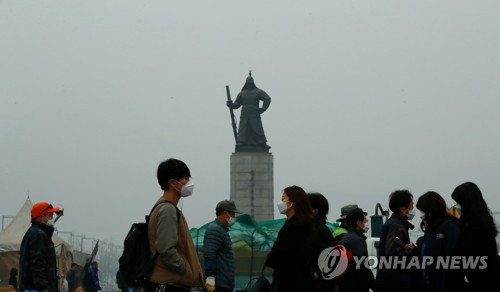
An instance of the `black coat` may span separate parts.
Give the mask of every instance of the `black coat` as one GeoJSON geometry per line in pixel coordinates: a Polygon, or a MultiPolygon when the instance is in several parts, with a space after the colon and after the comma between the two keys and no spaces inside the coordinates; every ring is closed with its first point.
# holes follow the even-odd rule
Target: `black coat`
{"type": "Polygon", "coordinates": [[[51,239],[54,228],[45,224],[32,220],[32,225],[24,235],[21,245],[19,267],[20,265],[19,282],[19,291],[32,290],[47,290],[51,292],[55,292],[58,290],[57,273],[56,258],[54,245],[51,239]]]}
{"type": "MultiPolygon", "coordinates": [[[[345,276],[341,282],[339,291],[344,292],[368,292],[370,288],[375,288],[375,281],[374,276],[370,268],[366,267],[364,262],[357,267],[356,265],[349,268],[346,272],[345,276]]],[[[368,254],[366,240],[366,236],[358,230],[351,229],[344,237],[341,242],[351,254],[359,259],[368,257],[368,254]]]]}
{"type": "Polygon", "coordinates": [[[380,258],[386,257],[396,259],[401,262],[410,263],[413,257],[418,257],[419,250],[416,246],[411,253],[407,255],[404,250],[403,245],[410,242],[409,234],[409,230],[415,227],[406,220],[401,219],[394,213],[384,224],[381,230],[378,253],[379,257],[379,265],[377,271],[376,280],[379,291],[386,291],[383,287],[392,286],[397,287],[397,291],[419,291],[422,280],[422,276],[421,271],[414,269],[402,269],[401,266],[396,267],[392,266],[388,268],[380,264],[380,258]],[[401,240],[396,240],[397,236],[401,240]]]}
{"type": "Polygon", "coordinates": [[[482,226],[478,226],[474,229],[469,227],[463,228],[454,252],[454,256],[479,258],[483,257],[483,259],[478,261],[479,266],[472,269],[455,269],[449,270],[446,280],[447,282],[447,287],[446,291],[500,291],[499,276],[500,278],[500,260],[498,254],[495,235],[490,233],[486,230],[481,230],[482,226]],[[469,282],[465,282],[465,276],[469,282]]]}
{"type": "Polygon", "coordinates": [[[285,292],[291,292],[295,291],[299,292],[310,291],[312,275],[311,271],[307,265],[306,255],[305,254],[307,237],[309,236],[310,230],[310,226],[300,221],[294,216],[287,220],[279,232],[276,240],[271,251],[268,255],[266,261],[266,266],[274,268],[273,279],[273,285],[277,286],[278,291],[285,292]]]}
{"type": "Polygon", "coordinates": [[[334,238],[332,233],[330,229],[326,226],[324,220],[316,218],[315,228],[311,230],[311,233],[308,239],[307,244],[307,251],[306,253],[307,257],[308,265],[312,271],[316,273],[316,276],[312,284],[312,291],[320,292],[323,291],[334,291],[336,284],[335,278],[330,280],[325,280],[319,268],[318,263],[318,259],[322,251],[330,247],[336,246],[338,243],[334,238]]]}

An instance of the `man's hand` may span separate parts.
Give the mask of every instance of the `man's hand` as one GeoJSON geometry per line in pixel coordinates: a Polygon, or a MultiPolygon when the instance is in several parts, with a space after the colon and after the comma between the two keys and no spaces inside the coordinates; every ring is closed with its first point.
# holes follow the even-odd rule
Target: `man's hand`
{"type": "Polygon", "coordinates": [[[232,108],[233,102],[230,100],[229,99],[226,103],[227,106],[231,108],[232,108]]]}
{"type": "Polygon", "coordinates": [[[207,277],[206,281],[205,279],[205,285],[204,283],[205,289],[209,292],[214,292],[215,290],[215,278],[213,277],[207,277]]]}
{"type": "Polygon", "coordinates": [[[403,246],[403,247],[405,251],[405,253],[409,254],[412,253],[412,252],[415,247],[415,245],[414,244],[410,242],[410,243],[407,244],[403,246]]]}

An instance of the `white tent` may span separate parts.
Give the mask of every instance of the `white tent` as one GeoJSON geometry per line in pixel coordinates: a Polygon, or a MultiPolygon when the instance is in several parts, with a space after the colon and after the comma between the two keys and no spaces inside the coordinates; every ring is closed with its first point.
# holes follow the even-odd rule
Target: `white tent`
{"type": "MultiPolygon", "coordinates": [[[[9,276],[11,268],[15,267],[19,269],[20,246],[24,235],[31,225],[31,212],[32,204],[29,198],[28,198],[17,214],[4,230],[0,231],[0,285],[4,285],[8,283],[9,276]]],[[[56,250],[57,262],[59,274],[65,274],[69,269],[73,259],[72,252],[72,248],[69,243],[68,243],[59,237],[55,231],[52,237],[56,250]]]]}

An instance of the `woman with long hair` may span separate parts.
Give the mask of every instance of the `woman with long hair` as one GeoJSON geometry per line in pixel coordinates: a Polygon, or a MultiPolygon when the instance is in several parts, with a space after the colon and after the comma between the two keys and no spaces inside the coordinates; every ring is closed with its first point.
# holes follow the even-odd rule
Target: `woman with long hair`
{"type": "Polygon", "coordinates": [[[437,266],[438,260],[448,260],[453,253],[460,235],[460,230],[457,219],[448,213],[445,200],[436,192],[430,191],[420,196],[416,204],[417,209],[421,211],[421,228],[424,232],[424,236],[420,237],[417,242],[417,246],[419,246],[420,254],[422,261],[426,263],[422,270],[424,286],[426,291],[445,291],[446,283],[447,270],[437,266]],[[422,260],[432,258],[432,261],[422,260]]]}
{"type": "Polygon", "coordinates": [[[281,214],[286,215],[287,219],[279,233],[271,251],[268,255],[266,261],[266,266],[274,268],[273,279],[273,286],[279,291],[309,291],[312,284],[312,273],[307,264],[307,259],[305,253],[307,239],[311,232],[314,223],[312,208],[306,193],[301,187],[295,186],[291,186],[284,189],[281,200],[278,202],[277,206],[281,214]]]}
{"type": "Polygon", "coordinates": [[[450,291],[500,291],[500,286],[498,280],[499,258],[496,237],[498,233],[494,220],[478,186],[471,182],[466,182],[456,187],[451,196],[461,208],[461,215],[459,219],[461,234],[454,254],[461,257],[462,268],[450,270],[448,273],[453,275],[449,279],[450,291]],[[466,267],[465,259],[473,262],[477,261],[477,266],[473,267],[466,267]]]}

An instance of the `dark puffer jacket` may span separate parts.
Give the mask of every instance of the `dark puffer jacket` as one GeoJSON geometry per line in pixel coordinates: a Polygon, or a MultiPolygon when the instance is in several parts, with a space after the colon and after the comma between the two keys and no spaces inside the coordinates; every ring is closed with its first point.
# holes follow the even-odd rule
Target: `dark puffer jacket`
{"type": "Polygon", "coordinates": [[[228,234],[228,228],[217,219],[208,225],[204,238],[204,260],[205,276],[214,276],[216,287],[219,287],[233,290],[235,285],[234,266],[234,259],[231,244],[231,240],[228,234]]]}
{"type": "Polygon", "coordinates": [[[19,282],[19,291],[32,290],[39,290],[37,291],[47,290],[51,292],[56,292],[58,287],[56,265],[56,258],[54,245],[51,239],[54,228],[40,222],[32,220],[32,225],[28,230],[24,236],[21,245],[19,267],[20,265],[19,282]]]}

